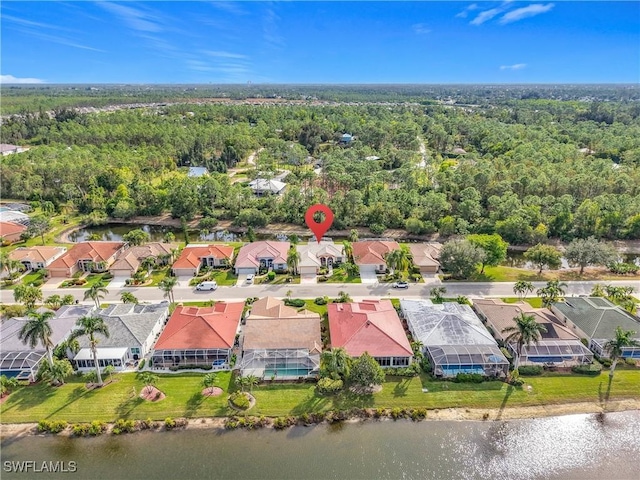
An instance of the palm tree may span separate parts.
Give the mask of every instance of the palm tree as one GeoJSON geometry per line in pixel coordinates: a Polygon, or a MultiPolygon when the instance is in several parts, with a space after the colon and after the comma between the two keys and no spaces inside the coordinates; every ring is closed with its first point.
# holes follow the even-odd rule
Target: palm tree
{"type": "Polygon", "coordinates": [[[159,282],[158,286],[164,293],[164,297],[169,298],[170,303],[175,303],[173,292],[174,287],[177,285],[178,281],[176,277],[166,277],[159,282]]]}
{"type": "Polygon", "coordinates": [[[218,374],[214,372],[206,374],[203,378],[202,383],[205,388],[208,389],[210,394],[213,393],[213,387],[215,386],[217,379],[218,374]]]}
{"type": "Polygon", "coordinates": [[[336,303],[348,303],[352,301],[352,299],[348,293],[344,291],[340,291],[336,300],[336,303]]]}
{"type": "Polygon", "coordinates": [[[53,310],[57,310],[61,307],[62,303],[62,298],[57,293],[46,298],[44,302],[47,307],[53,310]]]}
{"type": "Polygon", "coordinates": [[[71,294],[67,294],[63,296],[61,300],[61,305],[71,305],[75,302],[75,298],[71,294]]]}
{"type": "Polygon", "coordinates": [[[353,254],[353,250],[352,243],[348,241],[344,240],[346,241],[343,241],[343,246],[344,254],[348,262],[355,263],[354,261],[353,254]]]}
{"type": "Polygon", "coordinates": [[[442,302],[447,291],[446,287],[442,286],[438,287],[434,287],[430,289],[430,295],[434,303],[440,303],[442,302]]]}
{"type": "Polygon", "coordinates": [[[150,256],[144,258],[141,263],[141,267],[142,267],[147,270],[148,273],[152,271],[155,266],[156,266],[157,262],[156,258],[152,256],[150,256]]]}
{"type": "Polygon", "coordinates": [[[250,375],[245,377],[244,376],[246,384],[249,388],[250,392],[252,391],[253,387],[258,385],[259,383],[259,378],[253,375],[250,375]]]}
{"type": "Polygon", "coordinates": [[[612,381],[618,360],[622,357],[624,348],[629,347],[640,347],[640,342],[639,342],[633,338],[636,333],[635,331],[628,331],[622,330],[620,326],[616,327],[615,338],[605,343],[604,348],[612,361],[609,377],[612,381]]]}
{"type": "Polygon", "coordinates": [[[534,287],[532,283],[527,281],[521,281],[516,282],[513,287],[514,292],[518,297],[521,301],[528,293],[532,293],[534,291],[534,287]]]}
{"type": "Polygon", "coordinates": [[[80,350],[80,346],[78,340],[76,339],[67,338],[56,346],[53,352],[54,357],[59,359],[63,359],[67,358],[68,354],[68,350],[75,354],[80,350]]]}
{"type": "Polygon", "coordinates": [[[536,343],[541,339],[542,333],[546,333],[547,329],[543,324],[536,322],[535,317],[531,315],[521,312],[518,316],[514,317],[515,326],[507,327],[501,331],[509,334],[505,339],[505,343],[516,343],[517,357],[514,366],[514,370],[517,370],[522,353],[523,347],[529,347],[532,343],[536,343]]]}
{"type": "Polygon", "coordinates": [[[551,280],[553,281],[548,281],[546,286],[540,289],[538,289],[537,294],[542,300],[543,307],[549,308],[553,303],[555,303],[561,299],[564,295],[567,284],[558,280],[551,280]]]}
{"type": "Polygon", "coordinates": [[[16,302],[22,302],[28,310],[33,310],[36,302],[41,301],[43,297],[42,292],[39,288],[34,286],[21,284],[15,287],[13,295],[16,302]]]}
{"type": "Polygon", "coordinates": [[[54,313],[50,311],[46,311],[41,313],[33,312],[29,313],[28,320],[19,332],[19,337],[24,343],[29,345],[31,349],[35,349],[39,342],[43,345],[46,350],[49,365],[53,366],[53,359],[52,350],[54,346],[51,337],[53,332],[49,321],[54,317],[54,313]]]}
{"type": "Polygon", "coordinates": [[[112,375],[115,371],[115,367],[112,365],[107,365],[104,369],[103,373],[109,376],[109,382],[112,382],[112,375]]]}
{"type": "Polygon", "coordinates": [[[144,372],[139,372],[136,376],[138,380],[142,381],[145,385],[146,390],[147,388],[147,393],[151,393],[151,388],[157,384],[159,377],[151,372],[147,371],[142,371],[144,372]]]}
{"type": "Polygon", "coordinates": [[[98,341],[96,338],[96,334],[100,334],[107,338],[109,337],[109,333],[107,325],[101,317],[93,316],[86,316],[79,318],[76,322],[77,328],[71,333],[70,338],[72,339],[76,339],[82,336],[88,336],[96,371],[99,387],[103,384],[100,372],[100,368],[97,356],[97,347],[98,341]]]}
{"type": "Polygon", "coordinates": [[[294,275],[298,273],[298,267],[300,260],[300,255],[295,247],[291,247],[288,252],[286,262],[288,267],[291,274],[294,275]]]}
{"type": "Polygon", "coordinates": [[[129,303],[134,304],[138,304],[139,302],[137,298],[130,292],[123,292],[121,295],[121,301],[126,304],[129,303]]]}
{"type": "Polygon", "coordinates": [[[38,372],[38,376],[51,382],[51,384],[59,386],[64,384],[65,379],[73,374],[73,368],[68,359],[58,360],[56,359],[52,365],[46,364],[42,366],[38,372]]]}
{"type": "Polygon", "coordinates": [[[387,253],[385,257],[386,262],[388,267],[392,270],[392,274],[396,270],[402,272],[406,271],[409,267],[411,263],[410,257],[410,253],[404,248],[393,250],[387,253]]]}
{"type": "Polygon", "coordinates": [[[351,359],[343,347],[339,347],[323,352],[321,355],[321,368],[325,371],[334,379],[347,378],[349,373],[351,364],[351,359]]]}
{"type": "Polygon", "coordinates": [[[104,299],[104,298],[109,292],[105,286],[102,282],[98,282],[88,288],[83,297],[84,300],[91,299],[94,301],[97,309],[100,309],[100,300],[104,299]]]}
{"type": "Polygon", "coordinates": [[[245,388],[248,384],[247,379],[249,377],[243,377],[245,376],[237,375],[239,376],[235,377],[234,382],[241,390],[243,393],[245,388]]]}

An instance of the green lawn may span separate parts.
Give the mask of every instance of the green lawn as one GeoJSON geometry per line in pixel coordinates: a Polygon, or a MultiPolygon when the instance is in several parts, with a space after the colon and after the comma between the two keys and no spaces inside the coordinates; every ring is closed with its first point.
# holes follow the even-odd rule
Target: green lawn
{"type": "MultiPolygon", "coordinates": [[[[539,297],[530,297],[522,299],[526,302],[529,303],[532,307],[537,308],[542,308],[542,299],[539,297]]],[[[506,303],[516,303],[521,300],[517,297],[509,297],[505,298],[500,299],[506,303]]]]}
{"type": "Polygon", "coordinates": [[[558,279],[562,281],[596,281],[619,280],[631,280],[640,279],[640,276],[634,276],[616,275],[602,269],[585,271],[583,275],[579,275],[578,270],[545,270],[540,274],[535,270],[503,266],[499,266],[495,267],[487,266],[483,274],[477,272],[469,279],[464,281],[491,282],[505,282],[528,281],[532,282],[537,281],[546,281],[558,279]]]}
{"type": "Polygon", "coordinates": [[[326,283],[361,283],[361,279],[359,275],[353,276],[348,275],[343,267],[333,268],[333,272],[331,276],[327,277],[328,279],[326,283]]]}
{"type": "Polygon", "coordinates": [[[288,274],[276,274],[275,280],[269,281],[266,275],[256,276],[254,282],[256,284],[269,284],[273,285],[280,284],[284,285],[291,284],[300,284],[300,276],[292,276],[293,280],[291,282],[287,282],[287,278],[291,276],[287,273],[288,274]]]}
{"type": "Polygon", "coordinates": [[[151,282],[144,286],[150,286],[157,287],[160,282],[166,277],[169,272],[169,267],[165,267],[161,269],[152,270],[151,275],[150,273],[151,281],[151,282]]]}
{"type": "MultiPolygon", "coordinates": [[[[425,376],[409,379],[390,376],[380,392],[373,395],[358,396],[346,392],[336,396],[325,397],[316,395],[313,384],[277,384],[260,386],[252,389],[258,404],[247,413],[274,416],[360,407],[425,407],[431,409],[454,408],[497,408],[567,403],[583,401],[600,402],[630,398],[640,397],[640,369],[616,371],[610,390],[606,373],[596,377],[572,375],[554,375],[526,378],[526,386],[531,386],[531,390],[513,387],[498,381],[476,384],[458,384],[451,382],[434,381],[425,376]]],[[[204,398],[200,395],[202,374],[161,375],[157,387],[167,395],[165,399],[156,403],[146,402],[133,393],[133,388],[138,394],[143,385],[135,379],[135,373],[115,375],[117,381],[98,390],[87,391],[82,380],[75,378],[57,389],[43,384],[20,388],[10,395],[0,408],[3,423],[35,422],[41,419],[59,419],[75,422],[87,422],[93,420],[113,421],[118,418],[143,419],[149,417],[160,420],[168,416],[177,417],[225,416],[231,413],[225,403],[230,381],[230,373],[220,373],[218,384],[226,391],[221,397],[204,398]]]]}
{"type": "Polygon", "coordinates": [[[305,300],[305,306],[304,308],[308,310],[319,314],[322,316],[327,313],[327,305],[318,305],[314,303],[314,300],[305,300]]]}
{"type": "Polygon", "coordinates": [[[236,285],[238,278],[234,273],[233,269],[229,269],[227,270],[215,270],[212,276],[211,274],[211,279],[216,281],[218,285],[223,286],[231,286],[236,285]]]}

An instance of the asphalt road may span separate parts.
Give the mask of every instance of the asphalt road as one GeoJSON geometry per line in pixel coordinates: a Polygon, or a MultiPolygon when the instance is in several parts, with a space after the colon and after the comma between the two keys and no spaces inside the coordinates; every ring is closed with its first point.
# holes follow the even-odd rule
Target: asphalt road
{"type": "MultiPolygon", "coordinates": [[[[313,298],[321,296],[336,297],[340,291],[345,291],[354,299],[377,297],[400,298],[428,298],[432,287],[441,285],[435,283],[411,284],[408,289],[393,289],[390,284],[335,284],[322,283],[313,285],[255,285],[220,287],[215,291],[196,291],[194,287],[177,286],[174,290],[175,302],[209,300],[243,300],[249,297],[259,297],[270,296],[284,298],[290,289],[294,298],[313,298]]],[[[479,283],[475,282],[455,282],[440,284],[447,289],[446,297],[462,295],[469,297],[499,297],[514,296],[512,282],[479,283]]],[[[162,291],[156,287],[127,287],[110,289],[107,285],[109,292],[101,302],[108,303],[119,302],[121,293],[127,291],[133,293],[140,302],[157,302],[164,299],[162,291]]],[[[570,296],[588,295],[596,283],[623,286],[632,286],[637,294],[640,289],[640,281],[587,281],[583,282],[566,282],[568,286],[566,294],[570,296]]],[[[71,294],[82,303],[92,303],[83,299],[86,288],[70,288],[58,289],[45,287],[42,294],[45,298],[56,293],[62,295],[71,294]]],[[[15,303],[12,290],[3,290],[0,294],[0,302],[8,304],[15,303]]],[[[533,282],[536,289],[545,286],[546,282],[533,282]]]]}

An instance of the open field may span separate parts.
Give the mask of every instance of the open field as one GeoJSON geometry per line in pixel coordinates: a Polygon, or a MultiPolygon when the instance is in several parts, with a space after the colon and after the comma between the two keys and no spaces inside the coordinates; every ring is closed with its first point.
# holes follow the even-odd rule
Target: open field
{"type": "MultiPolygon", "coordinates": [[[[247,413],[254,415],[276,416],[355,408],[399,407],[403,408],[424,407],[431,409],[462,408],[477,409],[497,409],[584,402],[604,404],[608,401],[638,398],[640,394],[640,370],[618,370],[609,389],[607,374],[594,377],[571,375],[554,375],[538,377],[527,377],[525,388],[517,388],[496,381],[479,384],[461,384],[431,380],[426,376],[411,378],[389,377],[381,392],[373,395],[356,395],[348,393],[328,397],[316,395],[314,385],[309,383],[264,385],[252,389],[258,404],[247,413]]],[[[95,420],[112,421],[118,418],[144,419],[149,417],[160,420],[168,417],[183,417],[225,416],[232,413],[225,404],[230,386],[230,374],[226,372],[219,375],[218,384],[226,392],[219,397],[204,398],[200,395],[202,374],[161,375],[157,387],[166,394],[166,398],[156,403],[146,402],[137,396],[144,385],[131,373],[115,375],[116,381],[98,390],[87,390],[82,380],[75,377],[62,387],[56,388],[43,384],[19,388],[6,399],[0,408],[2,423],[17,423],[36,422],[42,419],[61,419],[73,422],[83,422],[95,420]]]]}

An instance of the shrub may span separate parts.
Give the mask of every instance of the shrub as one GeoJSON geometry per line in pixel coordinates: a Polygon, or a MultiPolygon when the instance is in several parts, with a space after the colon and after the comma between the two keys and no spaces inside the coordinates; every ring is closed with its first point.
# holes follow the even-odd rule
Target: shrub
{"type": "Polygon", "coordinates": [[[76,436],[85,436],[89,434],[89,428],[90,428],[89,424],[74,424],[72,427],[73,434],[76,436]]]}
{"type": "Polygon", "coordinates": [[[432,371],[432,367],[429,361],[428,357],[424,356],[421,361],[420,364],[420,366],[425,373],[428,373],[432,371]]]}
{"type": "Polygon", "coordinates": [[[510,385],[518,387],[524,385],[525,381],[523,379],[519,378],[512,378],[509,382],[510,385]]]}
{"type": "Polygon", "coordinates": [[[343,388],[343,381],[339,379],[335,380],[329,377],[323,377],[317,382],[316,388],[318,392],[324,394],[328,394],[335,393],[339,391],[343,388]]]}
{"type": "Polygon", "coordinates": [[[374,223],[369,226],[370,231],[374,234],[378,235],[382,234],[386,230],[386,226],[381,224],[374,223]]]}
{"type": "Polygon", "coordinates": [[[131,433],[136,431],[136,422],[131,420],[117,419],[113,427],[112,433],[116,435],[123,433],[131,433]]]}
{"type": "Polygon", "coordinates": [[[455,378],[454,381],[458,383],[483,383],[484,379],[483,375],[475,373],[467,374],[469,373],[458,373],[455,378]]]}
{"type": "Polygon", "coordinates": [[[419,282],[422,277],[420,274],[411,274],[410,277],[414,282],[419,282]]]}
{"type": "Polygon", "coordinates": [[[326,297],[317,297],[316,299],[315,297],[314,303],[317,305],[326,305],[328,302],[328,298],[326,297]]]}
{"type": "Polygon", "coordinates": [[[278,417],[274,419],[273,423],[273,427],[277,430],[281,430],[293,425],[296,423],[296,419],[292,417],[278,417]]]}
{"type": "Polygon", "coordinates": [[[172,417],[167,417],[164,422],[165,428],[168,430],[174,429],[176,426],[176,421],[171,418],[172,417]]]}
{"type": "Polygon", "coordinates": [[[404,416],[404,411],[402,408],[398,407],[395,407],[391,409],[391,413],[390,414],[393,419],[396,420],[399,418],[403,418],[404,416]]]}
{"type": "Polygon", "coordinates": [[[625,361],[626,364],[630,366],[636,366],[636,359],[632,358],[626,358],[625,361]]]}
{"type": "Polygon", "coordinates": [[[175,371],[184,370],[194,369],[211,370],[212,366],[207,364],[203,365],[189,364],[184,364],[186,365],[174,366],[169,367],[170,372],[171,371],[175,371]]]}
{"type": "Polygon", "coordinates": [[[250,404],[250,401],[248,397],[245,392],[234,392],[229,398],[230,403],[237,408],[245,410],[249,408],[250,404]]]}
{"type": "Polygon", "coordinates": [[[88,434],[92,436],[96,436],[101,434],[105,432],[107,428],[107,426],[104,422],[96,420],[93,420],[89,426],[88,434]]]}
{"type": "Polygon", "coordinates": [[[144,368],[146,360],[144,359],[143,359],[139,362],[138,369],[141,370],[144,368]]]}
{"type": "Polygon", "coordinates": [[[420,421],[425,419],[427,415],[427,409],[425,408],[415,408],[410,411],[410,416],[413,421],[420,421]]]}
{"type": "Polygon", "coordinates": [[[518,370],[521,375],[530,376],[542,375],[543,370],[542,366],[532,365],[523,365],[525,366],[520,366],[518,370]]]}
{"type": "Polygon", "coordinates": [[[66,421],[61,420],[55,421],[42,420],[38,423],[37,430],[40,432],[44,432],[56,434],[66,429],[68,425],[66,421]]]}
{"type": "Polygon", "coordinates": [[[602,365],[598,363],[593,363],[588,365],[577,365],[572,367],[571,369],[573,373],[585,375],[596,376],[600,374],[602,370],[602,365]]]}
{"type": "Polygon", "coordinates": [[[159,427],[159,423],[158,422],[154,422],[151,418],[147,418],[146,420],[141,420],[136,422],[136,428],[140,430],[154,429],[159,427]]]}
{"type": "Polygon", "coordinates": [[[627,274],[636,274],[640,268],[636,265],[632,263],[626,263],[618,262],[608,266],[609,270],[613,273],[622,275],[627,274]]]}
{"type": "Polygon", "coordinates": [[[273,281],[276,277],[276,273],[273,271],[269,271],[267,275],[267,279],[270,281],[273,281]]]}
{"type": "Polygon", "coordinates": [[[320,282],[326,282],[328,281],[328,277],[323,275],[324,276],[321,276],[317,277],[317,281],[320,282]]]}
{"type": "Polygon", "coordinates": [[[507,348],[503,347],[500,348],[500,349],[503,354],[508,361],[511,362],[513,358],[513,357],[507,348]]]}
{"type": "Polygon", "coordinates": [[[288,306],[297,307],[295,308],[300,308],[305,306],[305,301],[301,299],[285,299],[284,303],[288,306]]]}

